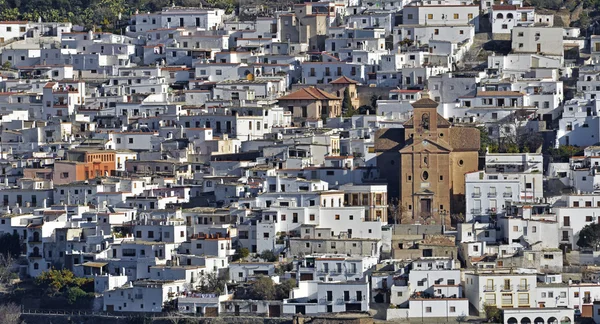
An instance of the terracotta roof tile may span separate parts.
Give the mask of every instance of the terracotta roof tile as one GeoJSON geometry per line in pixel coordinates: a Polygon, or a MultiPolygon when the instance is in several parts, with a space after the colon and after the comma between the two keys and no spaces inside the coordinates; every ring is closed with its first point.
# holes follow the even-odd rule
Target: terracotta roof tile
{"type": "Polygon", "coordinates": [[[524,96],[524,94],[516,91],[480,91],[477,93],[477,97],[481,97],[500,96],[524,96]]]}
{"type": "Polygon", "coordinates": [[[330,82],[328,83],[331,84],[358,84],[358,82],[349,78],[345,76],[342,76],[337,79],[330,82]]]}
{"type": "Polygon", "coordinates": [[[514,5],[493,5],[492,8],[492,10],[515,10],[518,8],[514,5]]]}
{"type": "Polygon", "coordinates": [[[334,95],[312,86],[311,87],[303,88],[292,93],[279,98],[278,100],[340,100],[340,98],[334,95]]]}

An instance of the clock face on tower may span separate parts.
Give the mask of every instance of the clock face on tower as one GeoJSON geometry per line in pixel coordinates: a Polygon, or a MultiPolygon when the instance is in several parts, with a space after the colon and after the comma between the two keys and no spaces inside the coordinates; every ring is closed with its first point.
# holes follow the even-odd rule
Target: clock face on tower
{"type": "Polygon", "coordinates": [[[430,124],[430,118],[429,113],[423,113],[421,117],[421,122],[420,126],[421,126],[423,130],[429,130],[430,124]]]}

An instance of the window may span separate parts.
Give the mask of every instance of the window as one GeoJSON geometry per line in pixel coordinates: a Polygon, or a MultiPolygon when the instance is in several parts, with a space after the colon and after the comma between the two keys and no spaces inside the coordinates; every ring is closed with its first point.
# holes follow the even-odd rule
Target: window
{"type": "Polygon", "coordinates": [[[133,144],[133,138],[129,138],[128,141],[129,144],[133,144]]]}
{"type": "Polygon", "coordinates": [[[508,26],[505,24],[503,24],[502,27],[502,29],[508,29],[508,26]]]}
{"type": "Polygon", "coordinates": [[[337,215],[335,215],[335,220],[340,220],[340,215],[335,214],[337,215]]]}
{"type": "MultiPolygon", "coordinates": [[[[519,304],[521,306],[530,304],[529,303],[529,294],[527,293],[520,293],[518,296],[519,304]]],[[[566,295],[565,296],[566,298],[566,295]]]]}
{"type": "Polygon", "coordinates": [[[222,75],[222,70],[216,70],[216,75],[222,75]]]}
{"type": "Polygon", "coordinates": [[[454,19],[459,19],[459,15],[460,14],[456,13],[453,15],[454,19]]]}
{"type": "Polygon", "coordinates": [[[450,312],[452,313],[456,312],[456,308],[453,306],[450,307],[450,312]]]}
{"type": "Polygon", "coordinates": [[[426,307],[425,309],[426,313],[431,313],[432,312],[432,308],[430,307],[426,307]]]}
{"type": "Polygon", "coordinates": [[[593,221],[592,216],[586,216],[586,222],[590,222],[593,221]]]}
{"type": "Polygon", "coordinates": [[[427,17],[427,19],[433,19],[433,14],[428,14],[427,17]]]}
{"type": "Polygon", "coordinates": [[[513,294],[509,293],[505,294],[502,294],[502,305],[511,306],[513,305],[513,294]]]}

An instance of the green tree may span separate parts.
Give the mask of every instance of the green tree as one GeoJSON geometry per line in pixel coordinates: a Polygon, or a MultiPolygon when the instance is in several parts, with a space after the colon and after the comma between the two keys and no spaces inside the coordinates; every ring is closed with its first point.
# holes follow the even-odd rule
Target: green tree
{"type": "Polygon", "coordinates": [[[21,245],[21,241],[20,237],[17,233],[9,234],[8,233],[0,236],[0,252],[3,256],[8,257],[16,258],[20,255],[22,250],[21,245]]]}
{"type": "Polygon", "coordinates": [[[275,297],[277,300],[281,300],[289,298],[291,290],[292,292],[293,288],[295,288],[297,283],[295,279],[288,279],[277,285],[275,287],[275,297]]]}
{"type": "Polygon", "coordinates": [[[587,225],[583,227],[579,234],[579,238],[577,242],[577,246],[584,248],[592,248],[597,250],[600,245],[600,224],[596,223],[592,223],[587,225]]]}
{"type": "Polygon", "coordinates": [[[225,276],[219,276],[216,272],[212,272],[203,276],[200,280],[200,285],[196,288],[202,293],[220,293],[224,290],[226,283],[225,276]]]}
{"type": "Polygon", "coordinates": [[[353,110],[354,110],[354,107],[353,107],[349,89],[347,86],[344,91],[342,106],[342,110],[346,112],[353,110]]]}
{"type": "Polygon", "coordinates": [[[494,305],[490,305],[486,304],[485,306],[484,304],[484,311],[486,318],[488,322],[499,323],[503,322],[502,317],[502,313],[500,309],[494,305]]]}
{"type": "Polygon", "coordinates": [[[370,105],[373,110],[376,110],[377,106],[377,101],[382,98],[381,97],[376,95],[377,94],[373,94],[370,98],[370,105]]]}
{"type": "Polygon", "coordinates": [[[266,276],[260,276],[253,281],[250,288],[249,293],[251,299],[260,300],[273,300],[276,294],[275,286],[271,278],[266,276]]]}
{"type": "Polygon", "coordinates": [[[582,149],[576,146],[562,145],[557,149],[551,148],[547,152],[551,157],[553,162],[569,162],[569,159],[574,156],[580,155],[583,151],[582,149]]]}
{"type": "Polygon", "coordinates": [[[87,293],[85,291],[78,287],[68,287],[65,294],[69,304],[72,305],[79,301],[79,300],[84,299],[89,297],[87,293]]]}
{"type": "Polygon", "coordinates": [[[489,135],[489,133],[486,127],[480,126],[482,127],[478,127],[478,128],[480,132],[480,148],[479,153],[481,154],[485,154],[486,150],[489,149],[490,153],[492,153],[497,152],[498,148],[498,146],[495,142],[489,135]]]}
{"type": "Polygon", "coordinates": [[[258,256],[262,259],[268,262],[273,262],[277,261],[278,258],[273,251],[269,250],[264,250],[266,251],[262,251],[260,255],[258,256]]]}
{"type": "Polygon", "coordinates": [[[413,40],[406,38],[402,39],[404,40],[399,41],[398,45],[402,47],[403,48],[407,48],[413,45],[413,40]]]}
{"type": "Polygon", "coordinates": [[[42,274],[35,279],[35,284],[39,287],[45,289],[47,294],[52,297],[67,292],[70,287],[77,287],[83,290],[92,291],[93,289],[93,279],[89,278],[82,278],[76,277],[70,270],[60,270],[52,269],[42,273],[42,274]]]}
{"type": "Polygon", "coordinates": [[[244,259],[248,257],[250,253],[249,249],[245,248],[238,248],[233,258],[234,261],[241,260],[239,259],[244,259]]]}

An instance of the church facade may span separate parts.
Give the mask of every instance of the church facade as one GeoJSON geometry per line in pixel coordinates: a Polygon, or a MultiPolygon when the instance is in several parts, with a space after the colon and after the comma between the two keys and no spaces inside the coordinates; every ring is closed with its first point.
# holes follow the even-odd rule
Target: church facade
{"type": "MultiPolygon", "coordinates": [[[[478,129],[471,127],[456,127],[437,113],[438,103],[425,97],[413,103],[413,117],[404,124],[404,138],[396,140],[400,145],[394,146],[394,150],[399,148],[399,154],[378,152],[390,159],[399,158],[398,201],[401,206],[402,213],[401,222],[417,224],[442,224],[449,225],[451,221],[451,214],[465,213],[465,174],[478,170],[478,152],[480,144],[480,135],[478,129]]],[[[385,165],[381,174],[386,174],[385,165]]],[[[382,138],[387,136],[378,136],[382,138]]]]}

